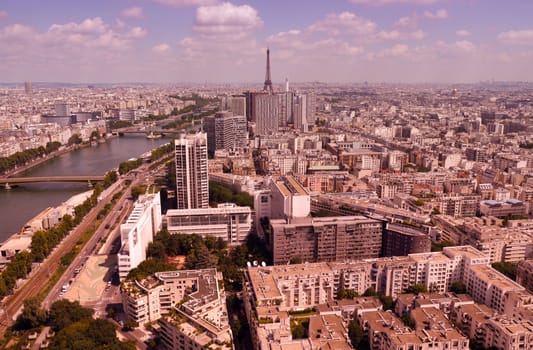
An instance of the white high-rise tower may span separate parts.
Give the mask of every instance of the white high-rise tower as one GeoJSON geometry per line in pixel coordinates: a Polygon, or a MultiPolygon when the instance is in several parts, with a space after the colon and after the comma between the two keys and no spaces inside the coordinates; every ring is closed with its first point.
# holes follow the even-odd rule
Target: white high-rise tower
{"type": "Polygon", "coordinates": [[[201,132],[193,135],[188,135],[182,134],[179,139],[175,139],[176,177],[176,187],[177,209],[209,208],[209,192],[207,140],[206,133],[201,132]]]}

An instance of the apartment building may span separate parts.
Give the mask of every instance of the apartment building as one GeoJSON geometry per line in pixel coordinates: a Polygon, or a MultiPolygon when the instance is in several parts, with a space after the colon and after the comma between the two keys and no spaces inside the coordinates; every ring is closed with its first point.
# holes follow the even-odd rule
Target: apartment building
{"type": "Polygon", "coordinates": [[[431,240],[428,234],[416,227],[394,223],[386,223],[383,231],[382,250],[382,256],[404,256],[416,253],[425,253],[431,251],[431,240]]]}
{"type": "Polygon", "coordinates": [[[162,347],[166,349],[179,349],[192,350],[208,348],[213,349],[232,349],[232,340],[229,325],[224,292],[221,288],[222,275],[213,268],[212,269],[159,272],[140,281],[125,281],[121,286],[121,294],[124,311],[128,318],[140,324],[159,321],[162,347]]]}
{"type": "Polygon", "coordinates": [[[137,266],[146,259],[146,250],[148,246],[153,240],[154,235],[161,229],[162,221],[160,193],[152,194],[141,195],[135,203],[133,209],[125,223],[120,225],[121,247],[117,255],[119,279],[123,279],[128,275],[129,271],[137,266]]]}
{"type": "Polygon", "coordinates": [[[528,260],[524,260],[520,262],[517,267],[517,275],[516,282],[520,284],[526,288],[529,292],[533,293],[533,258],[528,260]]]}
{"type": "Polygon", "coordinates": [[[343,216],[339,217],[285,219],[270,220],[271,232],[270,248],[272,252],[274,264],[285,264],[292,259],[299,259],[310,262],[329,261],[356,259],[375,258],[379,256],[381,250],[382,232],[381,222],[361,216],[343,216]]]}
{"type": "Polygon", "coordinates": [[[207,137],[205,133],[198,133],[193,135],[188,135],[182,134],[179,139],[175,140],[176,179],[176,187],[177,209],[185,209],[208,208],[209,203],[208,170],[207,137]]]}

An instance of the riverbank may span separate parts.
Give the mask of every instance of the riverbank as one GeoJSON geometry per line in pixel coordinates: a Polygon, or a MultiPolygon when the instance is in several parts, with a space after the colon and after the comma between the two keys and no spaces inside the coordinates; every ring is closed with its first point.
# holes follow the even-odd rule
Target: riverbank
{"type": "MultiPolygon", "coordinates": [[[[31,169],[43,163],[72,151],[77,150],[82,148],[91,147],[91,142],[84,142],[86,143],[72,145],[68,146],[63,146],[58,150],[51,153],[43,157],[34,160],[23,166],[16,168],[5,173],[1,176],[6,178],[15,176],[26,171],[31,169]]],[[[111,134],[102,138],[105,140],[117,137],[119,137],[111,134]]]]}

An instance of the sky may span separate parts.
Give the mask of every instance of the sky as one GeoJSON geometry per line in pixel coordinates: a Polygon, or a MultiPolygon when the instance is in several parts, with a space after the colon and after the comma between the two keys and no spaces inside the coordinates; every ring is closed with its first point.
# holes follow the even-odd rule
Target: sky
{"type": "Polygon", "coordinates": [[[280,84],[287,80],[297,82],[382,83],[473,83],[490,80],[503,81],[533,81],[533,0],[250,0],[246,1],[184,0],[0,0],[0,82],[24,82],[120,83],[129,82],[176,83],[185,82],[208,83],[261,83],[265,80],[266,48],[270,48],[272,82],[280,84]]]}

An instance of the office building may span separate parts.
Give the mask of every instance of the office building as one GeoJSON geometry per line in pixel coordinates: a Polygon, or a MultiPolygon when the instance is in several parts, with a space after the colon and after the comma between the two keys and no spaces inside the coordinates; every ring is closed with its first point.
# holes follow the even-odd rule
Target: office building
{"type": "Polygon", "coordinates": [[[155,194],[141,195],[135,203],[132,211],[125,223],[120,226],[121,248],[117,255],[119,276],[122,280],[128,275],[129,271],[137,266],[146,259],[146,250],[148,246],[153,240],[154,235],[161,229],[162,220],[160,196],[159,193],[155,194]]]}
{"type": "Polygon", "coordinates": [[[177,209],[185,209],[208,208],[209,203],[208,170],[207,137],[205,133],[198,133],[193,135],[187,134],[182,134],[179,139],[175,140],[176,178],[176,187],[177,209]]]}
{"type": "Polygon", "coordinates": [[[221,102],[220,107],[221,111],[229,111],[238,116],[246,116],[246,96],[242,95],[226,95],[221,97],[221,102]]]}
{"type": "Polygon", "coordinates": [[[272,134],[278,131],[279,123],[280,107],[279,98],[276,94],[260,93],[256,93],[251,96],[254,100],[253,105],[254,110],[253,114],[256,125],[255,134],[260,135],[265,135],[272,134]]]}
{"type": "Polygon", "coordinates": [[[204,126],[207,136],[208,150],[209,154],[214,154],[215,150],[218,150],[222,149],[229,150],[246,147],[248,137],[247,128],[247,124],[245,115],[238,115],[228,111],[224,111],[222,112],[218,112],[214,115],[206,117],[204,120],[204,126]]]}
{"type": "Polygon", "coordinates": [[[219,238],[230,244],[244,244],[251,229],[252,225],[252,215],[250,207],[240,207],[230,203],[219,204],[217,208],[200,208],[175,210],[171,209],[167,211],[166,217],[167,223],[167,228],[170,233],[191,234],[197,234],[206,237],[212,237],[219,238]]]}

